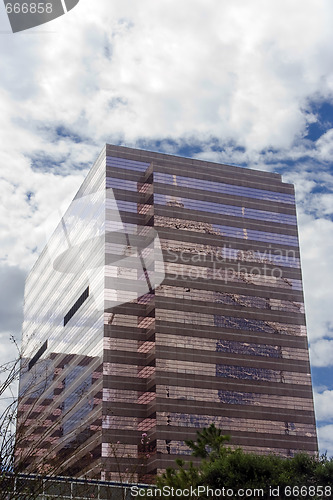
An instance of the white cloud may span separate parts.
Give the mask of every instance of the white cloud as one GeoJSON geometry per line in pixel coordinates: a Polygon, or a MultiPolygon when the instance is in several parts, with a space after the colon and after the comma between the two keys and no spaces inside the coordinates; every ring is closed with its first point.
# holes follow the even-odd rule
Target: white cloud
{"type": "MultiPolygon", "coordinates": [[[[217,0],[152,1],[144,0],[138,4],[130,0],[112,3],[102,0],[96,4],[82,0],[75,9],[46,27],[56,32],[31,36],[20,34],[9,39],[4,55],[2,86],[17,103],[11,110],[12,116],[53,127],[62,122],[73,131],[101,143],[107,138],[134,142],[141,137],[185,137],[196,136],[206,140],[213,135],[223,142],[230,138],[252,151],[267,147],[289,148],[295,138],[303,135],[308,122],[313,120],[313,115],[306,112],[307,100],[315,95],[328,95],[331,91],[329,50],[333,40],[330,19],[333,5],[327,0],[304,2],[273,1],[269,3],[259,0],[249,3],[242,0],[226,4],[217,0]]],[[[50,148],[35,131],[35,148],[50,148]]]]}
{"type": "Polygon", "coordinates": [[[316,219],[312,216],[307,215],[302,212],[299,217],[300,225],[300,241],[303,270],[303,279],[307,314],[308,330],[310,341],[313,341],[323,337],[332,335],[333,319],[333,311],[331,306],[333,291],[333,270],[331,264],[331,260],[333,245],[333,222],[325,219],[316,219]]]}
{"type": "Polygon", "coordinates": [[[20,338],[20,332],[23,319],[23,293],[25,277],[26,273],[18,267],[11,267],[3,265],[0,265],[0,280],[1,284],[0,293],[0,306],[1,328],[2,331],[9,332],[18,339],[20,338]]]}
{"type": "Polygon", "coordinates": [[[331,162],[333,161],[333,129],[330,129],[317,140],[316,145],[318,152],[318,156],[320,160],[331,162]]]}
{"type": "Polygon", "coordinates": [[[2,202],[0,206],[0,243],[2,260],[13,266],[19,265],[22,269],[30,268],[37,256],[31,254],[35,248],[42,249],[44,228],[43,223],[47,224],[47,216],[61,203],[65,200],[69,202],[82,182],[84,175],[67,164],[66,156],[71,156],[73,161],[86,163],[95,151],[92,147],[75,144],[65,144],[65,140],[60,142],[56,145],[52,143],[45,148],[41,137],[21,123],[12,123],[11,109],[20,109],[20,103],[16,104],[9,97],[8,93],[3,92],[2,97],[5,101],[2,116],[5,124],[0,131],[2,147],[0,153],[1,176],[0,183],[0,195],[2,202]],[[66,175],[57,175],[50,169],[45,161],[42,169],[34,169],[30,157],[34,153],[34,149],[52,157],[53,161],[58,163],[58,172],[66,175]],[[86,157],[82,158],[85,151],[86,157]],[[63,159],[63,165],[59,164],[63,159]]]}
{"type": "MultiPolygon", "coordinates": [[[[307,318],[308,334],[311,342],[316,342],[320,339],[333,337],[333,311],[331,305],[333,293],[333,270],[331,263],[333,248],[333,222],[329,217],[333,212],[333,196],[325,191],[333,188],[333,176],[328,169],[316,170],[316,163],[308,161],[301,164],[297,164],[287,173],[283,175],[283,180],[295,184],[302,266],[303,280],[307,318]]],[[[319,348],[325,344],[313,345],[312,360],[316,366],[330,366],[333,361],[330,349],[319,358],[319,348]]]]}
{"type": "Polygon", "coordinates": [[[326,389],[321,392],[314,391],[314,397],[316,413],[316,417],[317,421],[327,423],[333,421],[333,390],[326,389]]]}
{"type": "Polygon", "coordinates": [[[27,160],[21,155],[7,157],[0,153],[0,162],[2,159],[2,174],[3,178],[0,184],[0,196],[3,202],[0,207],[0,225],[1,231],[0,235],[1,255],[2,261],[12,266],[18,266],[24,269],[29,269],[36,259],[36,251],[41,251],[46,242],[45,237],[48,224],[48,215],[53,211],[66,199],[70,202],[83,179],[83,175],[69,175],[65,177],[48,172],[37,172],[32,170],[27,160]],[[32,193],[29,201],[28,193],[32,193]]]}
{"type": "Polygon", "coordinates": [[[311,344],[310,355],[311,362],[312,366],[321,367],[329,366],[333,366],[333,340],[324,339],[320,339],[320,340],[311,344]]]}
{"type": "Polygon", "coordinates": [[[333,425],[326,425],[319,428],[318,429],[318,437],[319,447],[322,453],[323,453],[327,452],[327,456],[329,457],[333,457],[333,425]]]}

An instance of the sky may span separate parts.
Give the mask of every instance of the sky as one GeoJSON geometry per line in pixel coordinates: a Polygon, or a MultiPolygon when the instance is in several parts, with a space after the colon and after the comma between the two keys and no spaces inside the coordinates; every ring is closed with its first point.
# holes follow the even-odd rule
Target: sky
{"type": "Polygon", "coordinates": [[[192,157],[255,169],[281,173],[285,182],[295,183],[310,352],[320,452],[333,456],[333,270],[332,262],[333,244],[333,56],[333,4],[331,0],[192,0],[80,0],[77,6],[63,16],[39,27],[12,34],[4,6],[0,5],[0,340],[0,363],[15,356],[15,348],[9,340],[10,335],[20,338],[25,277],[45,244],[53,223],[51,215],[59,206],[70,202],[89,169],[106,142],[192,157]]]}

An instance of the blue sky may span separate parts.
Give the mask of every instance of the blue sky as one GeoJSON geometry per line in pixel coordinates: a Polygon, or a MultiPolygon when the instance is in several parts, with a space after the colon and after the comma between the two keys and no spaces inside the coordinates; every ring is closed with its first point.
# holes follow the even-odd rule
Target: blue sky
{"type": "Polygon", "coordinates": [[[4,7],[0,5],[0,141],[1,145],[0,204],[1,346],[0,361],[15,355],[8,340],[10,333],[20,336],[24,278],[41,250],[55,222],[50,215],[61,205],[70,201],[81,183],[89,167],[106,142],[144,148],[281,173],[284,180],[295,184],[297,203],[308,328],[320,445],[321,451],[333,455],[333,270],[332,262],[333,232],[332,210],[333,206],[333,68],[332,57],[333,35],[333,5],[331,0],[270,0],[236,0],[229,2],[218,0],[141,0],[100,0],[96,2],[81,0],[74,10],[49,24],[21,33],[11,34],[4,7]]]}

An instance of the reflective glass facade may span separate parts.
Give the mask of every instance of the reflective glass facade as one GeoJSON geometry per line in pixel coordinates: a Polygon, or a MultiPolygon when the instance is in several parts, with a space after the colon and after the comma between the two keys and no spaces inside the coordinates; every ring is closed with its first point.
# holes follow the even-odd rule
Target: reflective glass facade
{"type": "Polygon", "coordinates": [[[89,474],[92,464],[101,465],[100,451],[102,439],[98,432],[101,427],[102,411],[102,399],[104,296],[105,180],[105,163],[103,154],[98,160],[86,179],[27,278],[25,290],[25,314],[23,328],[23,358],[20,387],[19,421],[17,447],[17,464],[27,472],[54,472],[61,466],[61,471],[75,475],[85,470],[89,474]]]}
{"type": "Polygon", "coordinates": [[[307,342],[293,185],[283,183],[279,175],[137,150],[107,145],[89,174],[27,280],[25,304],[24,341],[27,352],[20,385],[22,421],[27,437],[19,452],[24,453],[34,445],[37,451],[26,463],[32,472],[45,465],[45,456],[63,456],[64,474],[83,475],[109,480],[119,480],[119,473],[144,481],[173,463],[176,455],[186,455],[189,451],[183,441],[194,437],[197,430],[213,422],[232,436],[231,445],[260,453],[273,452],[289,456],[300,450],[315,453],[317,446],[307,342]],[[30,411],[35,417],[26,419],[30,411]]]}

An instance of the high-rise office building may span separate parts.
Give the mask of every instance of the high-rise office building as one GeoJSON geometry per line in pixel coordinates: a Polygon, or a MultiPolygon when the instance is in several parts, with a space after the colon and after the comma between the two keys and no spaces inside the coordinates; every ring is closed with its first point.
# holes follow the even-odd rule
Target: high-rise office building
{"type": "Polygon", "coordinates": [[[62,474],[118,480],[120,470],[129,478],[144,479],[173,464],[176,457],[189,453],[184,440],[196,437],[196,431],[213,423],[231,436],[231,445],[259,453],[274,453],[289,456],[300,450],[315,454],[317,445],[304,310],[294,192],[293,186],[282,182],[281,175],[134,149],[107,145],[92,168],[26,281],[23,344],[25,352],[20,385],[20,421],[17,459],[26,471],[57,470],[60,462],[62,474]]]}

